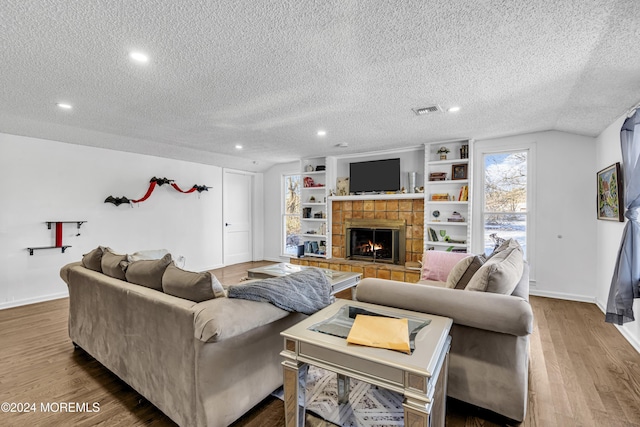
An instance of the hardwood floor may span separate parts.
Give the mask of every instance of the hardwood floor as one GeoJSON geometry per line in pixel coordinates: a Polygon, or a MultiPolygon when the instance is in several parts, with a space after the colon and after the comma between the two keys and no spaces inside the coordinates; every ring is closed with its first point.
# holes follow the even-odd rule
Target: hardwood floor
{"type": "MultiPolygon", "coordinates": [[[[68,299],[52,301],[0,311],[0,402],[36,403],[36,412],[14,413],[0,412],[0,426],[176,426],[171,420],[83,351],[74,350],[67,333],[68,299]],[[62,402],[99,403],[99,412],[64,412],[55,406],[62,402]],[[42,411],[41,405],[53,404],[48,411],[42,411]]],[[[640,426],[640,356],[612,325],[604,323],[604,316],[596,305],[536,297],[531,297],[535,318],[534,332],[531,339],[530,385],[528,414],[521,426],[640,426]]],[[[447,410],[447,427],[507,425],[508,420],[459,402],[449,400],[447,410]]],[[[234,423],[234,427],[284,426],[283,404],[270,396],[234,423]]],[[[265,262],[243,264],[213,271],[222,283],[236,283],[247,274],[245,269],[269,264],[265,262]]],[[[307,427],[325,427],[331,425],[308,414],[307,427]]]]}

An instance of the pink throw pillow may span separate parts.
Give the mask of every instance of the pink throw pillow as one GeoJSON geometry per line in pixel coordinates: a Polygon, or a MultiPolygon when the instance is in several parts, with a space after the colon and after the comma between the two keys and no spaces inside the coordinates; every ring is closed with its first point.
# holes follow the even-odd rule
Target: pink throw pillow
{"type": "Polygon", "coordinates": [[[449,252],[432,250],[424,252],[422,269],[421,280],[430,280],[446,282],[449,273],[458,261],[471,255],[467,253],[449,252]]]}

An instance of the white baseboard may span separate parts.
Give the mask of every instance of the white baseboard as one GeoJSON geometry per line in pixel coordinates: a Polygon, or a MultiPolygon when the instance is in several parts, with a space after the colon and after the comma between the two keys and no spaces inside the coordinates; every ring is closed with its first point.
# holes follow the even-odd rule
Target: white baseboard
{"type": "Polygon", "coordinates": [[[640,342],[637,337],[634,336],[629,333],[627,329],[622,326],[616,325],[614,325],[623,336],[632,346],[639,354],[640,352],[640,342]]]}
{"type": "Polygon", "coordinates": [[[270,261],[279,263],[284,262],[289,262],[289,261],[291,257],[287,257],[281,256],[279,257],[265,257],[261,260],[268,261],[270,261]]]}
{"type": "Polygon", "coordinates": [[[581,302],[596,303],[595,297],[586,296],[582,295],[565,293],[549,291],[544,291],[530,288],[530,295],[544,297],[566,300],[581,302]]]}
{"type": "MultiPolygon", "coordinates": [[[[640,341],[638,337],[634,336],[628,332],[626,327],[617,325],[613,324],[623,336],[632,346],[640,354],[640,341]]],[[[596,304],[603,314],[606,314],[606,307],[601,303],[603,302],[596,300],[596,304]]]]}
{"type": "Polygon", "coordinates": [[[64,293],[53,294],[31,298],[16,300],[8,302],[0,303],[0,310],[21,306],[42,302],[64,298],[69,297],[68,292],[62,292],[64,293]]]}

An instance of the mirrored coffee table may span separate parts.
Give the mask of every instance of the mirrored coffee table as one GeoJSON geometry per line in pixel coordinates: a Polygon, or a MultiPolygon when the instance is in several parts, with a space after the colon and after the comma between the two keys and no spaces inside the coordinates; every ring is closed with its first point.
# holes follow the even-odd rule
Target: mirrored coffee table
{"type": "MultiPolygon", "coordinates": [[[[314,267],[303,266],[286,263],[279,263],[262,267],[247,270],[249,279],[263,279],[271,277],[280,277],[314,267]]],[[[352,298],[355,298],[354,293],[354,289],[361,279],[361,273],[338,271],[327,269],[320,269],[324,271],[331,284],[331,296],[346,289],[352,288],[352,298]]]]}
{"type": "MultiPolygon", "coordinates": [[[[446,393],[448,369],[448,357],[451,340],[449,334],[453,321],[449,318],[348,300],[339,300],[281,333],[284,338],[284,350],[280,353],[282,357],[285,400],[285,419],[287,427],[303,427],[305,408],[298,405],[298,401],[304,402],[304,383],[309,364],[335,372],[338,376],[338,403],[347,403],[349,394],[349,378],[354,378],[404,395],[404,426],[445,426],[446,393]],[[346,339],[336,335],[318,331],[346,310],[356,312],[362,309],[384,316],[409,319],[409,323],[423,326],[415,329],[415,334],[412,338],[412,355],[391,350],[347,344],[346,339]]],[[[342,321],[336,326],[345,326],[342,321]]]]}

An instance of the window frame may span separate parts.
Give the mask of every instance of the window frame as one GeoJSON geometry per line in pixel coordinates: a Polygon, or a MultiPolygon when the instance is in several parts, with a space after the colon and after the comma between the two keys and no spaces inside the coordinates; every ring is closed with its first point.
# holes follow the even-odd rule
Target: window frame
{"type": "MultiPolygon", "coordinates": [[[[530,270],[530,282],[535,283],[536,259],[536,205],[535,201],[536,187],[536,141],[505,142],[484,141],[475,143],[474,152],[474,162],[477,166],[474,170],[474,200],[479,201],[473,205],[472,253],[484,253],[484,223],[485,215],[492,212],[485,212],[485,172],[484,159],[485,155],[506,153],[527,152],[527,182],[526,186],[527,196],[527,209],[525,214],[527,219],[526,234],[527,249],[525,257],[529,264],[530,270]]],[[[508,212],[498,212],[499,215],[508,212]]],[[[523,212],[514,212],[519,215],[523,212]]]]}
{"type": "Polygon", "coordinates": [[[299,219],[301,216],[301,212],[297,212],[296,214],[290,214],[286,212],[286,203],[287,191],[285,187],[287,178],[291,176],[298,176],[301,183],[302,175],[299,171],[296,172],[284,172],[281,174],[280,187],[281,194],[280,201],[281,215],[280,228],[280,247],[281,257],[289,257],[296,256],[296,254],[290,254],[286,252],[287,235],[286,222],[287,217],[292,217],[297,216],[299,219]]]}

